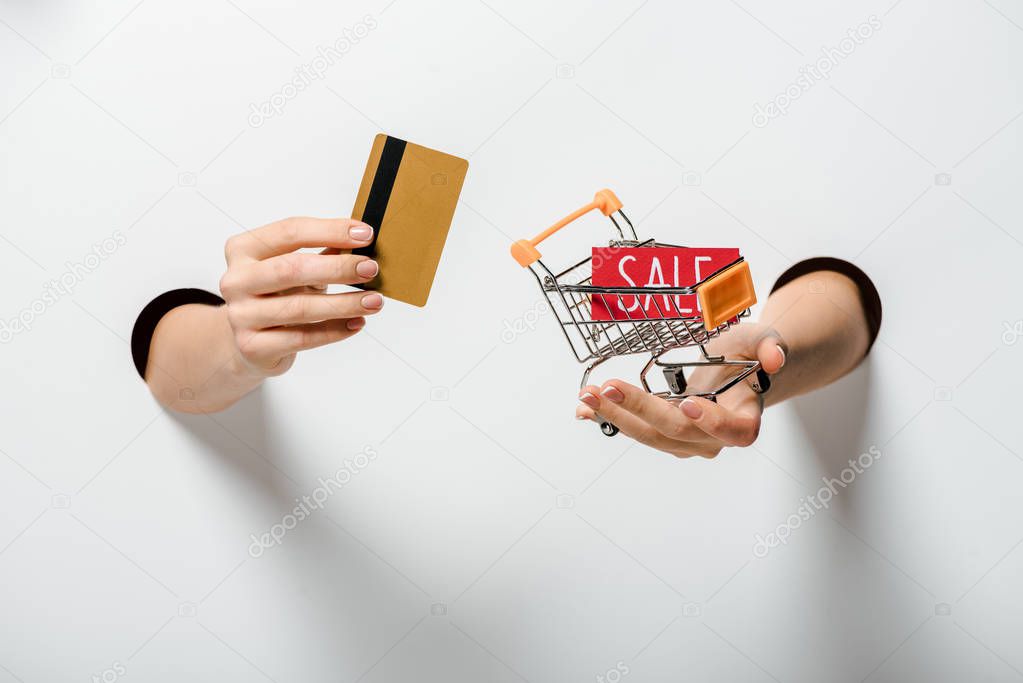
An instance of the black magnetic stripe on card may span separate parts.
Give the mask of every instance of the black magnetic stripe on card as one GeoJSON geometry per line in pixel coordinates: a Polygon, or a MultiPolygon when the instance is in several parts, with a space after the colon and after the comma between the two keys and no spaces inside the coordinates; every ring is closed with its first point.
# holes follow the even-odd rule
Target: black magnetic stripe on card
{"type": "Polygon", "coordinates": [[[406,147],[406,141],[394,137],[388,136],[385,141],[363,213],[362,221],[374,228],[374,241],[369,246],[353,250],[354,254],[375,256],[375,248],[389,200],[406,147]]]}

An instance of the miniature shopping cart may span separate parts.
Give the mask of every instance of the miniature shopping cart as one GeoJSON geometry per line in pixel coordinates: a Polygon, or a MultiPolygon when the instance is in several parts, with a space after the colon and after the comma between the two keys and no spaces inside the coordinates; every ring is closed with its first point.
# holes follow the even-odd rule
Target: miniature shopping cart
{"type": "MultiPolygon", "coordinates": [[[[652,240],[640,241],[631,222],[622,211],[622,204],[612,191],[605,189],[596,193],[593,201],[570,214],[533,238],[516,241],[511,248],[511,254],[520,265],[531,270],[556,316],[573,352],[580,363],[587,363],[580,386],[585,387],[593,370],[609,358],[632,354],[650,354],[640,374],[640,381],[645,391],[670,400],[679,400],[687,396],[700,396],[711,400],[752,375],[753,389],[761,393],[768,389],[768,379],[757,361],[731,360],[708,354],[704,345],[749,315],[749,308],[756,300],[748,264],[740,257],[690,286],[680,287],[602,287],[592,285],[592,256],[556,273],[545,265],[537,248],[540,243],[570,223],[597,208],[612,221],[618,238],[609,242],[610,247],[675,247],[652,240]],[[734,366],[737,371],[722,384],[711,390],[687,393],[686,370],[702,366],[734,366]],[[596,300],[609,312],[613,303],[626,311],[626,297],[647,296],[656,308],[658,316],[650,316],[642,306],[638,314],[627,319],[595,320],[592,314],[596,300]],[[659,303],[668,296],[697,294],[698,313],[684,316],[678,309],[659,303]],[[660,359],[670,350],[698,346],[703,357],[696,361],[672,363],[660,359]],[[645,377],[655,365],[662,370],[669,391],[652,391],[645,377]],[[615,213],[628,228],[625,232],[615,213]]],[[[613,436],[619,431],[615,425],[605,421],[600,424],[603,434],[613,436]]]]}

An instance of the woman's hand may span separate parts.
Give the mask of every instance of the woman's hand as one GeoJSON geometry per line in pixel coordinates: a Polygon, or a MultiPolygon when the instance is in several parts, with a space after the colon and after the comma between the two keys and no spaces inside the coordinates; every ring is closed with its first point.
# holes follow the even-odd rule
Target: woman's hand
{"type": "Polygon", "coordinates": [[[367,246],[374,235],[371,227],[358,221],[345,219],[291,218],[230,237],[225,246],[227,269],[220,281],[221,293],[226,302],[226,315],[232,331],[235,355],[241,370],[263,377],[281,374],[290,368],[297,352],[342,340],[352,336],[366,324],[364,316],[378,312],[383,306],[382,295],[363,291],[326,294],[327,284],[363,284],[378,275],[379,265],[369,257],[338,253],[338,249],[352,249],[367,246]],[[297,251],[309,247],[327,247],[321,253],[310,253],[297,251]]]}
{"type": "MultiPolygon", "coordinates": [[[[807,272],[771,292],[758,323],[743,323],[716,338],[708,346],[709,354],[748,360],[759,360],[765,372],[774,375],[768,395],[759,395],[744,381],[720,395],[717,403],[700,398],[666,401],[619,380],[610,380],[601,387],[585,386],[576,412],[578,418],[612,422],[625,434],[645,444],[681,457],[696,455],[714,458],[725,446],[748,446],[758,437],[763,408],[827,385],[859,366],[867,352],[877,328],[871,331],[860,286],[848,275],[828,269],[807,272]]],[[[729,369],[710,366],[695,370],[687,383],[694,392],[706,391],[722,384],[729,369]]],[[[866,279],[870,291],[877,292],[866,279]]]]}
{"type": "Polygon", "coordinates": [[[326,294],[328,284],[362,284],[376,277],[380,266],[370,258],[338,251],[368,246],[374,233],[369,225],[348,219],[291,218],[230,237],[225,246],[227,268],[219,284],[226,305],[187,304],[175,307],[162,317],[152,334],[145,378],[153,393],[163,405],[181,412],[208,413],[223,410],[260,385],[266,377],[282,374],[292,366],[297,352],[343,340],[357,333],[366,323],[365,316],[378,312],[384,303],[380,294],[362,291],[326,294]],[[321,249],[319,253],[299,251],[306,248],[321,249]]]}
{"type": "MultiPolygon", "coordinates": [[[[747,381],[741,382],[719,396],[716,403],[700,397],[666,400],[615,378],[606,382],[600,387],[586,386],[581,393],[576,418],[612,422],[626,435],[644,444],[679,457],[700,456],[714,458],[725,446],[748,446],[756,440],[760,429],[763,400],[747,381]]],[[[718,338],[707,348],[709,353],[732,359],[758,360],[769,374],[777,373],[785,363],[785,352],[779,336],[772,328],[752,323],[744,323],[718,338]]],[[[692,391],[710,390],[724,382],[735,369],[727,366],[699,367],[687,380],[692,391]]]]}

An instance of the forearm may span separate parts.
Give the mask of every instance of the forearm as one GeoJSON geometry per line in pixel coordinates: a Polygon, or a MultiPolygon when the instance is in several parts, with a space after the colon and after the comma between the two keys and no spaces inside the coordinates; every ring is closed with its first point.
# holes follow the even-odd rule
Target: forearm
{"type": "Polygon", "coordinates": [[[171,409],[188,413],[202,413],[215,412],[230,406],[261,383],[263,376],[252,371],[241,358],[233,341],[233,332],[227,319],[225,306],[212,306],[201,304],[187,304],[173,309],[162,317],[152,336],[145,378],[150,390],[160,403],[171,409]]]}
{"type": "Polygon", "coordinates": [[[784,342],[786,354],[784,366],[771,379],[771,390],[765,395],[766,404],[771,405],[827,385],[851,371],[862,361],[872,340],[857,286],[849,277],[833,271],[817,271],[799,277],[772,293],[765,306],[760,322],[774,329],[784,342]]]}

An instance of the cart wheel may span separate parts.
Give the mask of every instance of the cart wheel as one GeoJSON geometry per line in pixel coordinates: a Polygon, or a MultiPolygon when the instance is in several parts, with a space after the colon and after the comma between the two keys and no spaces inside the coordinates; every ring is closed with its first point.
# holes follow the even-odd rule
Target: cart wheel
{"type": "Polygon", "coordinates": [[[770,376],[762,369],[758,369],[756,373],[756,380],[753,386],[755,391],[761,394],[765,393],[770,389],[771,385],[770,376]]]}
{"type": "Polygon", "coordinates": [[[687,389],[687,381],[684,372],[684,368],[680,366],[665,366],[663,369],[663,374],[671,392],[675,395],[684,395],[687,389]]]}
{"type": "Polygon", "coordinates": [[[618,427],[608,422],[601,422],[600,428],[603,434],[609,437],[613,437],[620,431],[618,427]]]}

